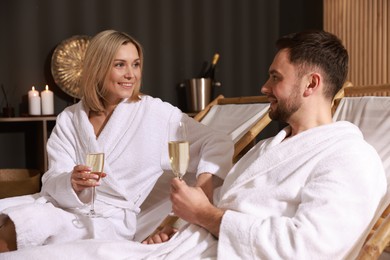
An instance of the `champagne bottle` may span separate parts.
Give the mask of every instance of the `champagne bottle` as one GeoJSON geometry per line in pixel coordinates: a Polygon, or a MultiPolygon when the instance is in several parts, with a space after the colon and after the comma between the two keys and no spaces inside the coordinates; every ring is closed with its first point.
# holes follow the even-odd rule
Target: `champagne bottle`
{"type": "Polygon", "coordinates": [[[214,80],[215,74],[215,69],[219,59],[219,54],[217,53],[215,53],[213,57],[212,63],[211,64],[209,68],[204,75],[204,78],[211,78],[209,79],[214,80]]]}
{"type": "Polygon", "coordinates": [[[202,67],[199,74],[198,73],[198,78],[200,78],[204,77],[205,73],[207,72],[208,66],[208,62],[206,61],[204,61],[202,65],[202,67]]]}

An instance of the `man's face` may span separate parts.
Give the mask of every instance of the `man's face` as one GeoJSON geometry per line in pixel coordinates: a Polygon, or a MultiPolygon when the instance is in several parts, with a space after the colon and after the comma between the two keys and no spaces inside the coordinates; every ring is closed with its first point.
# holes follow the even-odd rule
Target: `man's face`
{"type": "Polygon", "coordinates": [[[269,78],[260,91],[268,97],[271,104],[269,114],[270,118],[288,123],[289,119],[298,111],[302,103],[302,89],[300,86],[300,80],[298,77],[297,67],[290,63],[288,57],[288,50],[283,49],[277,53],[269,69],[269,78]]]}

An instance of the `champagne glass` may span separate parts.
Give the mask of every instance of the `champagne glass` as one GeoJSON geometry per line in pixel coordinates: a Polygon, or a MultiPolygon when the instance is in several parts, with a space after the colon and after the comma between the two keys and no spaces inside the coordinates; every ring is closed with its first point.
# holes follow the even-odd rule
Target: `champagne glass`
{"type": "Polygon", "coordinates": [[[188,167],[189,161],[189,143],[187,139],[187,128],[184,122],[181,121],[179,122],[170,123],[169,128],[168,146],[169,152],[169,158],[172,170],[175,176],[181,179],[186,172],[188,167]]]}
{"type": "MultiPolygon", "coordinates": [[[[104,163],[104,153],[88,153],[86,159],[86,166],[92,167],[91,168],[91,174],[96,174],[99,178],[97,181],[99,181],[102,171],[103,173],[104,163]]],[[[87,213],[88,216],[93,217],[98,217],[101,215],[98,215],[95,211],[94,205],[95,201],[96,193],[96,187],[95,185],[92,189],[91,207],[89,213],[87,213]]]]}

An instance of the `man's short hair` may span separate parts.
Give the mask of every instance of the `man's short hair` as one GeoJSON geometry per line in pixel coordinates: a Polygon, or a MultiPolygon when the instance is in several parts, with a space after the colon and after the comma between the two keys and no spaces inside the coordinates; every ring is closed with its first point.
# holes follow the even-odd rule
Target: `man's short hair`
{"type": "Polygon", "coordinates": [[[276,44],[278,50],[287,49],[289,53],[289,59],[292,64],[298,65],[298,73],[302,74],[306,73],[306,69],[316,67],[320,69],[324,74],[324,82],[326,86],[324,89],[325,96],[332,99],[341,88],[346,79],[348,71],[348,53],[339,38],[329,32],[321,31],[303,31],[305,32],[293,33],[285,36],[279,39],[276,44]]]}

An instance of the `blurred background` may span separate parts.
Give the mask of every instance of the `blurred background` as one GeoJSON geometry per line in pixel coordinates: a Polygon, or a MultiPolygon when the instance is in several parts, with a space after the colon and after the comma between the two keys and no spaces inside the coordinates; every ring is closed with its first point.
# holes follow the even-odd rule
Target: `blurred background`
{"type": "MultiPolygon", "coordinates": [[[[27,112],[27,93],[33,85],[41,92],[47,83],[55,95],[55,114],[60,112],[68,105],[76,101],[56,86],[50,71],[51,57],[56,46],[62,41],[76,35],[85,35],[92,36],[103,30],[112,29],[126,32],[136,38],[144,46],[145,58],[142,91],[178,106],[184,110],[177,86],[186,79],[196,77],[199,73],[204,61],[211,62],[214,53],[218,52],[220,56],[215,75],[217,81],[221,82],[221,87],[215,89],[215,95],[221,93],[228,97],[260,94],[260,88],[267,78],[267,71],[274,54],[274,43],[277,38],[284,34],[305,29],[322,29],[322,0],[95,0],[0,0],[0,82],[5,88],[9,102],[14,108],[17,116],[27,112]]],[[[0,105],[4,107],[5,101],[1,94],[0,105]]]]}
{"type": "MultiPolygon", "coordinates": [[[[198,76],[204,61],[211,62],[213,55],[218,52],[220,56],[215,73],[215,80],[221,83],[221,87],[215,87],[212,98],[219,94],[229,97],[260,95],[260,89],[268,76],[268,68],[272,61],[275,51],[274,44],[277,38],[285,34],[306,29],[323,29],[323,0],[317,0],[0,0],[0,81],[8,98],[9,106],[14,107],[16,118],[28,113],[27,93],[34,86],[39,91],[43,91],[46,83],[54,93],[54,114],[58,114],[66,107],[78,101],[56,86],[51,73],[51,58],[56,47],[63,41],[75,35],[93,36],[102,30],[113,29],[130,34],[143,45],[145,55],[142,92],[171,103],[186,112],[185,99],[179,85],[187,79],[198,76]]],[[[54,119],[47,122],[0,122],[0,168],[28,168],[44,170],[44,147],[46,139],[55,123],[54,119]]],[[[264,135],[273,135],[281,125],[275,125],[264,135]]],[[[0,107],[5,107],[7,103],[3,94],[0,97],[0,107]]]]}

